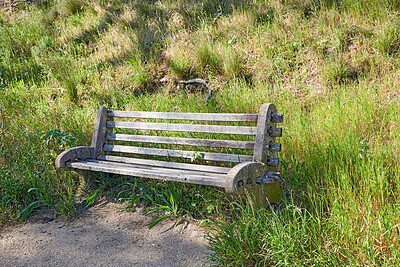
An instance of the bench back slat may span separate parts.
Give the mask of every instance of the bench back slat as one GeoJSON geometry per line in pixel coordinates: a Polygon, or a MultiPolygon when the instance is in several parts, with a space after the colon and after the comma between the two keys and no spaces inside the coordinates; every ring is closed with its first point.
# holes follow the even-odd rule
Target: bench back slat
{"type": "Polygon", "coordinates": [[[157,156],[178,158],[193,159],[193,158],[203,160],[209,161],[228,162],[232,162],[236,163],[252,161],[253,156],[245,155],[227,154],[221,153],[203,152],[187,151],[183,150],[165,149],[154,148],[144,147],[138,147],[117,145],[113,145],[105,144],[102,149],[107,152],[130,153],[135,154],[157,156]]]}
{"type": "Polygon", "coordinates": [[[172,137],[158,136],[138,135],[122,134],[108,133],[105,138],[110,141],[125,141],[132,142],[155,143],[161,144],[182,145],[192,146],[207,147],[228,148],[239,149],[243,149],[254,150],[254,142],[250,141],[219,140],[213,139],[206,139],[186,138],[172,137]]]}
{"type": "Polygon", "coordinates": [[[258,114],[246,114],[224,113],[180,113],[158,112],[154,112],[132,111],[117,111],[110,110],[106,113],[110,117],[132,118],[151,119],[181,120],[204,121],[215,121],[238,122],[257,122],[258,118],[258,114]]]}
{"type": "Polygon", "coordinates": [[[111,121],[107,121],[107,127],[110,128],[133,129],[144,130],[158,130],[165,131],[188,132],[210,133],[225,134],[252,135],[256,135],[257,127],[237,126],[231,126],[209,125],[183,124],[159,123],[137,122],[111,121]]]}

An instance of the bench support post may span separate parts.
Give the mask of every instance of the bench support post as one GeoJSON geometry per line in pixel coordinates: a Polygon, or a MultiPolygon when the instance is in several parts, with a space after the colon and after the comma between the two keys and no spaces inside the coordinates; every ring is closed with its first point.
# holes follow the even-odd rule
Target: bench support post
{"type": "Polygon", "coordinates": [[[98,111],[96,117],[93,134],[92,139],[91,147],[94,147],[93,152],[92,159],[96,159],[98,155],[103,154],[103,148],[104,140],[107,129],[106,122],[107,124],[107,108],[103,106],[98,111]]]}
{"type": "Polygon", "coordinates": [[[265,176],[267,172],[278,172],[279,159],[275,157],[275,152],[280,150],[280,144],[274,143],[274,138],[281,135],[281,128],[274,128],[275,122],[281,122],[281,115],[277,114],[277,109],[275,105],[271,103],[261,105],[259,112],[253,158],[253,164],[248,164],[235,174],[240,176],[245,174],[252,179],[257,180],[251,185],[242,186],[244,187],[238,191],[242,192],[244,190],[248,192],[253,199],[256,206],[265,207],[270,203],[277,203],[280,199],[280,193],[279,184],[275,181],[267,184],[259,182],[261,177],[265,176]],[[275,148],[279,145],[279,149],[275,148]]]}
{"type": "Polygon", "coordinates": [[[89,171],[84,170],[74,169],[75,172],[79,175],[80,183],[77,189],[76,196],[75,194],[75,198],[78,203],[84,201],[89,195],[89,193],[90,189],[94,187],[94,181],[95,177],[96,177],[94,173],[89,171]]]}

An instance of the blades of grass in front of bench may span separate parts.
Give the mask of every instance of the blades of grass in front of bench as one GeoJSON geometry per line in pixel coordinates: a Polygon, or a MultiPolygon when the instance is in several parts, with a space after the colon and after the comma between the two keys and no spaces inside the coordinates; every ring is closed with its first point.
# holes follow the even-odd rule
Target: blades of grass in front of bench
{"type": "Polygon", "coordinates": [[[139,147],[116,145],[107,145],[107,144],[103,146],[103,150],[107,152],[111,152],[130,153],[134,154],[147,155],[167,157],[192,159],[197,159],[209,161],[229,162],[233,162],[235,163],[252,161],[253,156],[245,155],[228,154],[220,153],[188,151],[183,150],[163,149],[143,147],[139,147]]]}
{"type": "Polygon", "coordinates": [[[156,136],[139,135],[121,134],[117,134],[113,133],[111,134],[107,134],[106,139],[112,141],[126,141],[133,142],[156,143],[161,144],[184,145],[206,147],[230,148],[237,149],[245,149],[254,150],[254,141],[243,141],[225,140],[207,139],[185,138],[174,137],[156,136]]]}
{"type": "Polygon", "coordinates": [[[142,168],[130,166],[126,167],[125,166],[117,165],[106,164],[99,162],[95,162],[79,161],[66,164],[68,167],[85,170],[111,173],[123,175],[127,175],[136,177],[151,178],[174,181],[198,184],[203,185],[208,185],[220,187],[224,187],[225,175],[214,174],[214,177],[211,177],[202,173],[198,173],[185,170],[167,169],[168,168],[150,169],[142,168]]]}
{"type": "Polygon", "coordinates": [[[101,155],[96,158],[99,160],[103,160],[117,162],[130,163],[140,165],[144,165],[158,167],[165,167],[173,169],[191,170],[196,171],[200,171],[214,173],[227,174],[232,168],[203,165],[185,163],[181,163],[166,161],[152,160],[136,158],[123,157],[107,155],[101,155]]]}
{"type": "Polygon", "coordinates": [[[109,110],[107,113],[108,116],[113,117],[133,118],[150,119],[180,120],[205,121],[215,121],[238,122],[257,122],[258,118],[258,114],[245,114],[223,113],[180,113],[158,112],[153,112],[131,111],[113,111],[109,110]]]}
{"type": "Polygon", "coordinates": [[[110,128],[136,129],[143,130],[158,130],[165,131],[188,132],[213,133],[222,134],[228,134],[251,135],[256,135],[257,127],[237,126],[206,125],[184,124],[162,123],[133,122],[115,121],[107,121],[107,127],[110,128]]]}

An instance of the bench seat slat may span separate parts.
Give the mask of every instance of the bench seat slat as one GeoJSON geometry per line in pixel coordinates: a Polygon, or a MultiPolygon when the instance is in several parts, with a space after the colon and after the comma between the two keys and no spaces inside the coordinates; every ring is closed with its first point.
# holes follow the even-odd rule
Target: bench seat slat
{"type": "Polygon", "coordinates": [[[246,114],[224,113],[181,113],[159,112],[154,112],[132,111],[115,111],[109,110],[107,113],[108,116],[113,117],[131,118],[152,119],[180,120],[206,121],[218,121],[241,122],[257,122],[258,118],[258,114],[246,114]]]}
{"type": "Polygon", "coordinates": [[[199,156],[195,158],[209,161],[232,162],[236,163],[252,161],[253,156],[245,155],[228,154],[220,153],[204,152],[188,151],[182,150],[164,149],[144,147],[139,147],[116,145],[107,145],[107,144],[103,146],[103,150],[109,152],[113,152],[128,153],[145,155],[160,156],[166,157],[181,158],[190,159],[194,157],[197,152],[199,156]]]}
{"type": "Polygon", "coordinates": [[[237,126],[206,125],[190,124],[184,124],[162,123],[133,122],[115,121],[107,121],[107,127],[110,128],[133,129],[146,130],[176,131],[177,132],[191,132],[208,133],[227,134],[250,135],[256,135],[257,127],[237,126]]]}
{"type": "Polygon", "coordinates": [[[245,149],[254,150],[254,142],[250,141],[242,141],[226,140],[206,139],[184,138],[172,137],[158,136],[136,135],[108,133],[106,137],[107,140],[114,141],[123,141],[136,142],[153,143],[166,144],[195,146],[208,147],[228,148],[239,149],[245,149]]]}
{"type": "Polygon", "coordinates": [[[91,171],[95,171],[111,173],[123,175],[127,175],[136,177],[151,178],[159,179],[182,182],[198,184],[203,185],[208,185],[220,187],[224,187],[225,176],[220,175],[216,174],[214,178],[209,177],[208,175],[200,174],[194,172],[182,170],[169,169],[163,168],[160,170],[140,168],[127,167],[115,165],[115,166],[108,164],[103,164],[102,162],[98,162],[76,161],[78,162],[67,163],[67,166],[73,168],[91,171]]]}
{"type": "Polygon", "coordinates": [[[171,168],[160,167],[148,165],[138,164],[125,163],[108,161],[95,160],[91,159],[93,160],[87,160],[85,161],[89,164],[101,164],[109,166],[113,166],[125,168],[144,169],[151,171],[162,172],[167,172],[174,171],[178,172],[182,171],[186,173],[190,172],[190,174],[199,175],[205,176],[213,179],[218,178],[224,179],[225,178],[227,173],[215,173],[207,172],[196,170],[186,170],[171,168]]]}
{"type": "Polygon", "coordinates": [[[159,167],[165,167],[175,169],[192,170],[196,171],[200,171],[214,173],[227,174],[231,169],[231,168],[212,166],[193,164],[164,161],[152,160],[136,158],[123,157],[107,155],[101,155],[96,158],[99,160],[117,162],[130,163],[139,165],[143,165],[159,167]]]}

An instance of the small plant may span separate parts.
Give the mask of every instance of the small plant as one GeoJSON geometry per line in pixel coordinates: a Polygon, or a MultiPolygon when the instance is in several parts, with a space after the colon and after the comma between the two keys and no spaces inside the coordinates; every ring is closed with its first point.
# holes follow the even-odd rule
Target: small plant
{"type": "Polygon", "coordinates": [[[400,51],[400,24],[393,14],[393,21],[390,21],[385,24],[381,29],[377,37],[376,45],[379,51],[380,51],[387,55],[392,56],[397,55],[400,51]]]}
{"type": "Polygon", "coordinates": [[[348,77],[348,69],[344,62],[341,59],[337,62],[334,61],[325,66],[323,72],[326,82],[328,85],[339,85],[347,81],[348,77]]]}
{"type": "MultiPolygon", "coordinates": [[[[177,217],[179,214],[180,209],[179,208],[179,202],[182,195],[182,191],[180,187],[178,188],[174,187],[169,189],[169,199],[167,200],[164,196],[160,195],[161,198],[165,205],[161,205],[150,211],[147,213],[153,212],[157,210],[162,210],[166,213],[162,216],[157,218],[150,224],[149,229],[153,227],[162,220],[171,217],[177,217]]],[[[175,223],[177,224],[179,223],[181,219],[180,219],[175,223]]]]}
{"type": "Polygon", "coordinates": [[[204,153],[203,153],[196,151],[194,152],[190,155],[190,159],[192,163],[193,162],[197,160],[197,159],[201,159],[204,158],[204,153]]]}
{"type": "Polygon", "coordinates": [[[40,200],[36,200],[36,201],[31,202],[26,208],[22,210],[23,215],[19,221],[20,222],[21,222],[27,219],[27,217],[31,215],[33,211],[41,206],[41,202],[40,200]]]}
{"type": "Polygon", "coordinates": [[[76,137],[70,134],[69,135],[67,131],[61,131],[57,129],[51,129],[42,135],[42,140],[45,145],[48,146],[51,144],[57,145],[59,149],[67,149],[76,145],[77,140],[76,137]]]}
{"type": "Polygon", "coordinates": [[[126,78],[127,83],[132,84],[136,88],[142,88],[147,87],[151,80],[151,77],[147,70],[146,66],[143,62],[139,57],[134,57],[130,59],[125,62],[131,67],[129,73],[126,78]]]}

